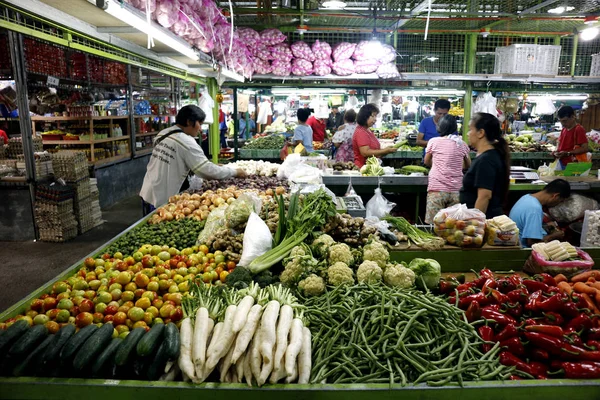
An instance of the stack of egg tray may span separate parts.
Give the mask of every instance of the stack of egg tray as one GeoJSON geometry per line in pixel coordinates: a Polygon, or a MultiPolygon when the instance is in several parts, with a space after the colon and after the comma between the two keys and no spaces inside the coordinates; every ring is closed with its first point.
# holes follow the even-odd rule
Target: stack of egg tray
{"type": "Polygon", "coordinates": [[[59,151],[53,154],[53,167],[55,176],[69,182],[76,182],[84,178],[89,178],[88,161],[84,152],[80,151],[70,151],[66,150],[64,151],[59,151]]]}
{"type": "Polygon", "coordinates": [[[70,182],[68,183],[73,189],[75,200],[75,206],[77,207],[79,202],[82,202],[87,199],[91,197],[91,191],[89,178],[86,177],[81,179],[74,182],[70,182]]]}
{"type": "Polygon", "coordinates": [[[90,178],[90,195],[92,206],[92,214],[94,221],[94,226],[100,226],[103,222],[101,210],[99,203],[99,191],[97,185],[97,179],[93,178],[90,178]]]}
{"type": "Polygon", "coordinates": [[[73,213],[73,199],[66,199],[60,202],[44,200],[37,200],[35,207],[36,223],[38,227],[41,241],[54,242],[65,242],[77,236],[77,222],[73,213]]]}
{"type": "Polygon", "coordinates": [[[14,159],[18,158],[19,155],[23,155],[24,154],[22,142],[21,137],[14,137],[9,139],[8,147],[6,153],[8,158],[14,159]]]}
{"type": "Polygon", "coordinates": [[[38,185],[36,189],[36,200],[60,203],[68,199],[73,199],[74,195],[72,187],[55,184],[56,185],[38,185]]]}
{"type": "Polygon", "coordinates": [[[75,217],[77,221],[78,225],[78,230],[79,234],[83,234],[91,229],[96,226],[95,221],[93,215],[93,211],[92,198],[88,196],[87,198],[74,202],[74,209],[75,217]]]}
{"type": "MultiPolygon", "coordinates": [[[[40,153],[35,153],[35,157],[36,179],[40,180],[49,176],[53,174],[52,160],[52,156],[46,152],[40,153]]],[[[18,155],[17,162],[17,169],[21,171],[24,176],[25,174],[26,167],[24,155],[18,155]]]]}

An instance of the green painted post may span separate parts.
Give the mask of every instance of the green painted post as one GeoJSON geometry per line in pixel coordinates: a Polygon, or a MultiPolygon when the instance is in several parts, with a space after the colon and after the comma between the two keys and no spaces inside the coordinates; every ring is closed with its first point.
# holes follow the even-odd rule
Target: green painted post
{"type": "Polygon", "coordinates": [[[560,44],[561,40],[561,37],[559,36],[555,36],[554,39],[554,45],[560,45],[561,43],[560,44]]]}
{"type": "Polygon", "coordinates": [[[473,94],[473,83],[467,80],[465,89],[464,106],[464,113],[462,130],[463,130],[462,136],[464,141],[468,143],[468,138],[469,124],[472,110],[473,94]]]}
{"type": "MultiPolygon", "coordinates": [[[[477,34],[468,34],[465,38],[465,58],[466,74],[474,74],[476,67],[477,34]]],[[[463,140],[467,141],[468,129],[468,125],[470,120],[472,108],[473,89],[473,85],[472,81],[467,81],[465,87],[464,107],[463,130],[463,140]]]]}
{"type": "Polygon", "coordinates": [[[578,46],[578,42],[579,38],[577,34],[576,33],[573,37],[573,45],[571,57],[571,66],[570,75],[573,76],[575,75],[576,63],[578,46]]]}
{"type": "Polygon", "coordinates": [[[208,139],[209,137],[209,148],[212,155],[212,161],[217,164],[220,151],[220,143],[219,120],[219,110],[220,104],[216,102],[216,98],[218,90],[218,85],[215,78],[207,78],[207,88],[210,96],[215,102],[215,106],[213,109],[213,121],[214,121],[211,125],[210,123],[208,139]]]}

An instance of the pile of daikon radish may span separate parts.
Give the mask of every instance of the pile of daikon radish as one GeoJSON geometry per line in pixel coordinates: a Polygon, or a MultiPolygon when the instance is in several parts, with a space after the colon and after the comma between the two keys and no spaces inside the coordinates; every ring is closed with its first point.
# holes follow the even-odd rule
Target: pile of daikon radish
{"type": "Polygon", "coordinates": [[[254,384],[261,386],[267,382],[274,384],[283,380],[287,383],[308,383],[311,372],[311,332],[304,325],[301,311],[296,299],[288,289],[280,286],[270,286],[263,289],[252,283],[249,288],[238,291],[233,289],[193,284],[188,296],[182,301],[185,317],[180,327],[181,349],[178,363],[185,381],[201,383],[207,380],[217,369],[220,382],[241,383],[244,379],[250,387],[254,384]]]}

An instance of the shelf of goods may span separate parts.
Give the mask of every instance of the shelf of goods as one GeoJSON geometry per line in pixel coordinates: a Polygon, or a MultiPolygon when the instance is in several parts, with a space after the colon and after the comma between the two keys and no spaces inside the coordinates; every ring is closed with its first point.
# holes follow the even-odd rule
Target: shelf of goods
{"type": "MultiPolygon", "coordinates": [[[[57,399],[83,397],[90,399],[126,399],[142,396],[146,399],[162,399],[173,396],[183,399],[197,399],[199,395],[208,396],[212,399],[229,399],[234,393],[250,399],[273,400],[280,399],[283,394],[300,399],[317,398],[329,400],[356,399],[370,399],[374,396],[383,396],[388,399],[411,399],[434,398],[444,400],[454,400],[458,395],[466,399],[492,398],[509,400],[530,398],[559,399],[600,399],[600,380],[549,379],[545,380],[502,380],[464,381],[461,388],[457,383],[440,386],[429,386],[425,383],[403,386],[399,384],[280,384],[249,388],[246,384],[226,383],[210,383],[196,384],[181,382],[107,379],[65,378],[0,377],[0,391],[4,399],[57,399]]],[[[390,261],[398,262],[419,257],[435,258],[442,266],[442,273],[467,273],[484,265],[493,271],[519,270],[530,254],[529,250],[507,248],[462,250],[455,247],[453,250],[428,251],[390,251],[390,261]]],[[[52,281],[44,285],[0,315],[0,321],[4,321],[17,315],[25,313],[32,301],[60,287],[56,284],[76,275],[88,259],[98,257],[105,252],[121,238],[125,238],[132,231],[148,224],[148,220],[154,217],[150,214],[64,271],[52,281]]],[[[586,249],[592,258],[600,257],[600,249],[586,249]]],[[[319,349],[313,348],[313,362],[315,362],[315,354],[319,349]]],[[[89,370],[82,375],[89,376],[89,370]]],[[[105,343],[110,343],[110,335],[105,343]]]]}
{"type": "MultiPolygon", "coordinates": [[[[126,159],[131,158],[131,146],[129,116],[69,116],[41,117],[32,117],[32,131],[34,135],[41,132],[51,132],[51,134],[42,134],[42,138],[49,136],[53,139],[43,140],[43,146],[55,146],[60,149],[73,148],[86,151],[89,163],[98,167],[126,159]],[[52,127],[52,131],[44,129],[52,127]],[[72,132],[76,134],[68,134],[72,132]]],[[[46,150],[52,150],[46,147],[46,150]]]]}
{"type": "Polygon", "coordinates": [[[167,114],[155,115],[151,114],[149,115],[134,115],[135,135],[135,156],[138,157],[144,156],[151,153],[153,147],[152,144],[155,136],[162,130],[166,128],[170,125],[170,121],[174,115],[167,114]]]}

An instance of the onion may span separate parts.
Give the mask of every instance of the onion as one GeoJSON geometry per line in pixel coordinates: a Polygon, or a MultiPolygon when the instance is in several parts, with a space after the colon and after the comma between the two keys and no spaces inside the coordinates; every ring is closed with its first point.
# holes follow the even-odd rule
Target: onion
{"type": "Polygon", "coordinates": [[[291,50],[294,57],[298,59],[302,59],[310,61],[314,61],[316,57],[311,48],[303,41],[299,41],[291,44],[291,50]]]}

